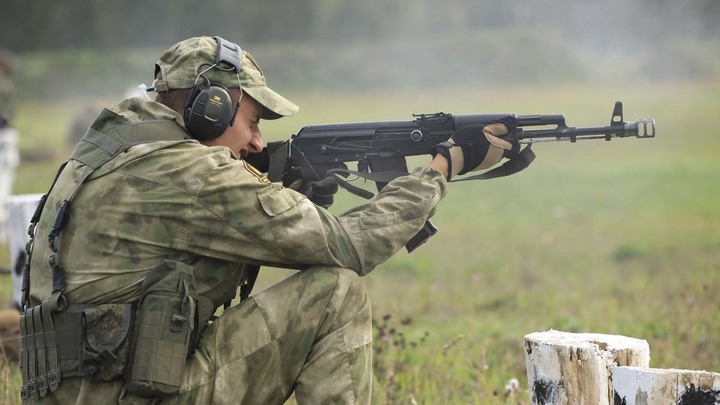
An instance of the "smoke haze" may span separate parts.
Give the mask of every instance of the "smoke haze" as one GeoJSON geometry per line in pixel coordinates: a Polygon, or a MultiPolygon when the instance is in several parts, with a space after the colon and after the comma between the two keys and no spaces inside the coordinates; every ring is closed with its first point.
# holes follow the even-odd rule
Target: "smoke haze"
{"type": "Polygon", "coordinates": [[[17,71],[18,80],[38,92],[53,85],[90,86],[124,91],[129,83],[150,82],[153,62],[161,50],[184,38],[196,35],[221,35],[252,51],[274,84],[301,90],[308,88],[404,88],[422,86],[458,86],[496,84],[541,84],[574,81],[595,81],[601,83],[687,79],[713,80],[720,77],[720,2],[713,0],[614,0],[598,1],[523,0],[500,2],[485,0],[435,0],[356,2],[333,0],[248,0],[239,5],[236,1],[218,0],[198,8],[197,3],[185,0],[169,3],[155,1],[99,2],[56,2],[45,0],[26,2],[10,0],[0,18],[4,31],[0,45],[15,52],[24,68],[17,71]]]}

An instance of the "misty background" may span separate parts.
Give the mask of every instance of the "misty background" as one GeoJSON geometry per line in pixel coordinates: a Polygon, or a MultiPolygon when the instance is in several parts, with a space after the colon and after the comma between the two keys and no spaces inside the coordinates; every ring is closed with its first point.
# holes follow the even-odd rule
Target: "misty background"
{"type": "MultiPolygon", "coordinates": [[[[19,108],[16,119],[21,157],[13,187],[14,195],[46,192],[61,162],[67,158],[102,106],[118,101],[139,83],[152,84],[154,64],[161,52],[182,39],[198,35],[221,35],[253,53],[273,88],[301,106],[300,115],[261,124],[265,140],[284,140],[304,125],[335,122],[411,119],[411,113],[449,112],[458,114],[512,111],[522,114],[565,114],[571,126],[607,125],[615,99],[625,102],[627,119],[656,118],[658,138],[535,145],[537,158],[526,172],[496,181],[456,183],[435,217],[441,233],[411,255],[397,254],[365,280],[376,315],[392,314],[407,337],[428,336],[426,344],[397,353],[392,342],[378,338],[373,356],[381,403],[394,403],[390,397],[423,403],[511,403],[496,395],[512,376],[525,383],[524,334],[549,329],[619,334],[649,340],[653,366],[720,371],[720,316],[716,291],[720,290],[720,133],[716,117],[720,109],[720,0],[374,0],[216,0],[210,1],[0,0],[0,47],[12,51],[19,108]],[[412,326],[399,321],[413,318],[412,326]]],[[[333,212],[340,213],[364,201],[342,190],[336,196],[333,212]]],[[[263,270],[256,292],[288,274],[263,270]]],[[[0,309],[11,289],[9,282],[0,277],[0,309]]],[[[427,156],[408,161],[410,168],[425,163],[427,156]]],[[[0,245],[0,264],[9,262],[0,245]]],[[[20,371],[13,372],[19,393],[20,371]]]]}
{"type": "Polygon", "coordinates": [[[627,82],[651,83],[673,80],[710,80],[720,78],[720,0],[616,0],[594,1],[521,0],[502,2],[487,0],[384,0],[363,2],[332,0],[261,0],[200,2],[183,0],[169,2],[153,0],[110,2],[98,0],[35,1],[4,0],[0,17],[0,46],[15,53],[15,77],[21,101],[41,97],[59,98],[81,94],[114,95],[143,82],[151,84],[153,64],[160,52],[179,40],[196,35],[220,35],[251,51],[265,71],[271,86],[281,91],[387,89],[519,86],[591,81],[599,85],[627,82]]]}

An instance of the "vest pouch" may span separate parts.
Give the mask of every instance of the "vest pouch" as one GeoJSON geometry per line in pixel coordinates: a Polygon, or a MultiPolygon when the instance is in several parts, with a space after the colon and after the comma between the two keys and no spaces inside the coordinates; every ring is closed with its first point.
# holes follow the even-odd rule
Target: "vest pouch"
{"type": "Polygon", "coordinates": [[[167,260],[151,271],[143,282],[135,331],[134,348],[130,369],[126,379],[125,387],[128,392],[145,397],[155,397],[171,395],[179,391],[188,354],[189,343],[195,324],[195,317],[197,298],[192,267],[183,263],[167,260]]]}
{"type": "Polygon", "coordinates": [[[21,364],[23,382],[21,393],[22,399],[41,398],[56,390],[62,379],[75,377],[88,378],[95,382],[106,382],[122,378],[125,374],[131,351],[131,329],[133,324],[134,308],[132,304],[70,305],[59,311],[56,300],[48,299],[40,305],[27,309],[20,318],[21,336],[21,364]]]}
{"type": "Polygon", "coordinates": [[[129,334],[131,328],[134,311],[131,304],[103,304],[91,307],[82,310],[81,323],[84,333],[80,366],[81,375],[88,376],[92,380],[98,382],[111,381],[124,376],[131,349],[129,334]]]}

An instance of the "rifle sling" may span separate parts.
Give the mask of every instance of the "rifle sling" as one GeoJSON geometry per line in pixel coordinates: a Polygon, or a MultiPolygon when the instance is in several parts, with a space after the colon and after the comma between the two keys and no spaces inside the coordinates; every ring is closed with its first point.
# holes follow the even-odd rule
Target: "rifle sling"
{"type": "Polygon", "coordinates": [[[528,167],[535,158],[535,155],[531,148],[530,144],[519,152],[517,156],[507,161],[502,165],[496,168],[474,176],[460,178],[456,180],[452,180],[451,182],[456,182],[472,180],[485,180],[512,175],[523,170],[528,167]]]}

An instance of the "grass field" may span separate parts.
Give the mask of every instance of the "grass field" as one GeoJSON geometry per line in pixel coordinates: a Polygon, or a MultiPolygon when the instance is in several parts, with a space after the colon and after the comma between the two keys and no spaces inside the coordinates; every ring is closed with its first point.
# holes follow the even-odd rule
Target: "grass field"
{"type": "MultiPolygon", "coordinates": [[[[566,331],[619,334],[648,340],[652,367],[720,370],[720,173],[720,82],[628,86],[579,85],[556,88],[459,90],[442,92],[289,95],[302,106],[299,116],[262,125],[267,139],[283,139],[307,123],[410,119],[410,113],[446,111],[451,113],[514,112],[521,114],[563,113],[571,126],[608,125],[614,100],[625,102],[625,119],[656,118],[658,135],[656,139],[537,144],[534,148],[538,158],[528,170],[510,178],[453,184],[433,221],[441,231],[412,255],[401,252],[364,279],[372,299],[375,319],[375,404],[502,404],[529,403],[525,373],[523,338],[528,333],[553,329],[566,331]],[[520,391],[506,396],[504,388],[510,378],[520,379],[520,391]]],[[[69,152],[64,139],[73,114],[82,107],[77,99],[21,105],[17,122],[23,154],[53,157],[20,165],[15,188],[16,194],[45,192],[59,163],[69,152]]],[[[17,368],[3,369],[0,394],[17,391],[17,368]]],[[[258,290],[289,274],[285,271],[269,269],[260,276],[258,290]]],[[[342,193],[332,211],[339,213],[360,200],[342,193]]],[[[2,275],[1,304],[8,303],[9,279],[2,275]]],[[[7,402],[20,402],[12,394],[7,402]]]]}

